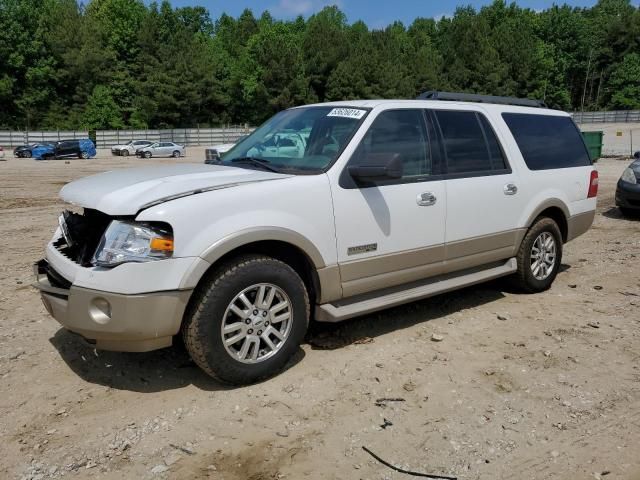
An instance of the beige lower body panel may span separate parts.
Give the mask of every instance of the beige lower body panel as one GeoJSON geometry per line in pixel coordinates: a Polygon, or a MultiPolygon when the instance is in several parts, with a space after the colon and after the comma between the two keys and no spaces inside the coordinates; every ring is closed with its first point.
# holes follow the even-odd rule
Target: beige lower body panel
{"type": "Polygon", "coordinates": [[[586,212],[569,217],[567,224],[568,228],[567,235],[567,242],[572,240],[585,233],[589,230],[593,223],[595,216],[595,210],[586,212]]]}
{"type": "Polygon", "coordinates": [[[515,229],[509,231],[452,242],[446,245],[441,245],[347,262],[339,266],[342,284],[342,293],[345,298],[400,285],[448,273],[464,270],[515,256],[527,229],[515,229]]]}
{"type": "Polygon", "coordinates": [[[132,352],[144,352],[170,346],[174,335],[178,333],[186,307],[191,294],[191,290],[163,292],[135,295],[123,295],[81,288],[73,286],[69,289],[63,289],[52,287],[45,276],[39,276],[34,286],[39,290],[46,309],[62,326],[95,344],[97,349],[132,352]]]}
{"type": "Polygon", "coordinates": [[[394,288],[363,295],[334,304],[330,303],[316,306],[315,319],[322,322],[337,322],[403,304],[423,299],[443,293],[511,274],[516,271],[517,267],[515,257],[504,261],[499,262],[483,267],[479,267],[461,272],[439,276],[399,288],[394,288]]]}

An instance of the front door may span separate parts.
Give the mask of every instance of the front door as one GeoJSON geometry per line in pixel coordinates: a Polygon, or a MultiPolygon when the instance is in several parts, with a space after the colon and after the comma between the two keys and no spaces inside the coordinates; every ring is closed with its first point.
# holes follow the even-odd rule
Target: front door
{"type": "Polygon", "coordinates": [[[347,297],[407,283],[441,273],[444,259],[446,196],[444,180],[433,178],[439,171],[439,166],[432,155],[429,141],[431,126],[427,123],[424,111],[419,109],[384,110],[376,118],[341,174],[339,185],[333,187],[338,257],[343,293],[347,297]],[[400,154],[403,166],[403,175],[401,179],[386,180],[372,184],[358,184],[348,173],[348,166],[366,163],[368,156],[391,156],[400,154]]]}

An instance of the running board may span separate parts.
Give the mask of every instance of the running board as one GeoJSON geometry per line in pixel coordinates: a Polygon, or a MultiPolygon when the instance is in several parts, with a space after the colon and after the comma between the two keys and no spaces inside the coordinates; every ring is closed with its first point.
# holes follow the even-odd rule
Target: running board
{"type": "Polygon", "coordinates": [[[461,272],[433,278],[419,284],[412,283],[410,287],[399,290],[395,288],[389,293],[381,291],[374,295],[368,294],[362,295],[335,303],[329,303],[316,306],[315,319],[321,322],[338,322],[362,315],[423,299],[436,295],[504,276],[514,273],[517,269],[516,259],[512,258],[491,268],[475,269],[467,273],[461,272]]]}

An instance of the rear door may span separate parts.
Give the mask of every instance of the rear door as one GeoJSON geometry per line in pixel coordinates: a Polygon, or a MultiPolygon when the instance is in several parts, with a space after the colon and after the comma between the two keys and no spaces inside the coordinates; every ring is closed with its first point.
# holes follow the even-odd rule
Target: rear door
{"type": "Polygon", "coordinates": [[[347,297],[394,286],[436,275],[442,271],[444,250],[446,199],[444,182],[441,178],[438,158],[432,154],[429,138],[433,133],[422,109],[383,110],[374,120],[341,174],[338,185],[332,187],[336,225],[338,260],[342,282],[343,295],[347,297]],[[366,163],[367,156],[380,155],[392,156],[400,154],[404,170],[402,178],[359,185],[349,174],[348,166],[366,163]]]}
{"type": "Polygon", "coordinates": [[[521,187],[518,175],[512,169],[494,129],[482,110],[432,110],[431,115],[437,127],[439,148],[444,156],[446,165],[446,192],[447,202],[445,249],[446,271],[455,271],[473,267],[512,257],[524,231],[517,227],[526,200],[520,192],[521,187]]]}

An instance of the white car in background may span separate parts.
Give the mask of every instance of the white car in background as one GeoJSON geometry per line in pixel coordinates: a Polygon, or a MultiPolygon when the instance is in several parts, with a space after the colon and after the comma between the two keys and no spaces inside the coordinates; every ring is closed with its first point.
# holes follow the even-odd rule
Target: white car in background
{"type": "Polygon", "coordinates": [[[186,147],[184,145],[180,145],[173,142],[157,142],[137,150],[136,155],[140,157],[148,158],[155,157],[173,157],[178,158],[185,155],[186,151],[186,147]]]}
{"type": "Polygon", "coordinates": [[[235,143],[229,143],[212,146],[205,148],[205,164],[219,164],[222,156],[243,140],[249,136],[247,135],[243,135],[237,139],[235,143]]]}
{"type": "Polygon", "coordinates": [[[119,155],[124,156],[135,155],[137,150],[148,146],[153,144],[154,142],[146,140],[133,140],[127,143],[119,145],[115,145],[111,147],[111,151],[113,155],[119,155]]]}

